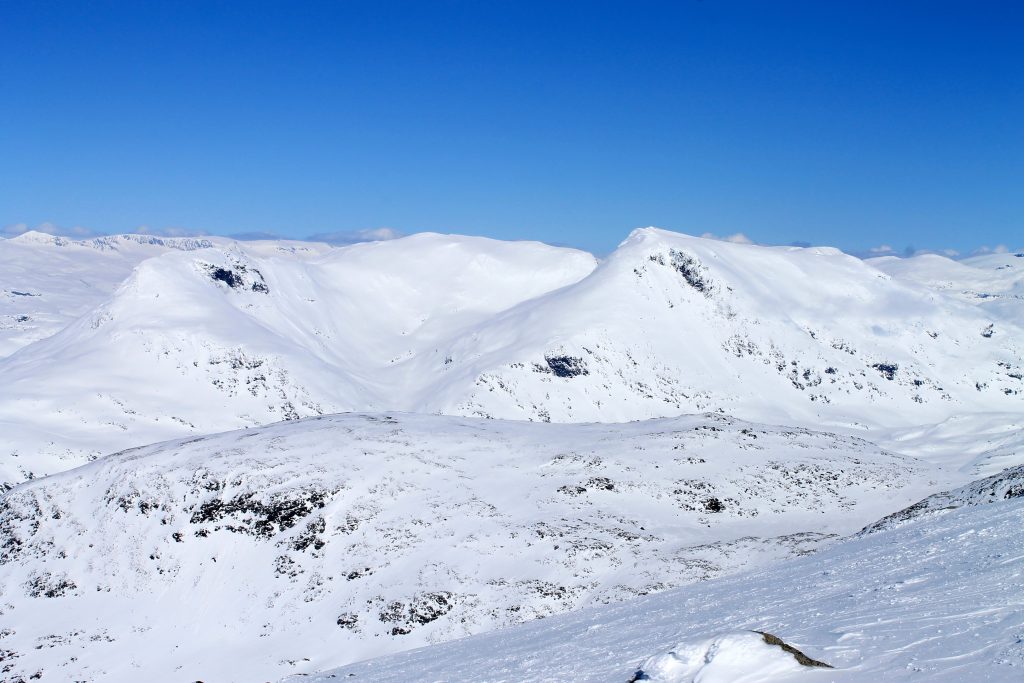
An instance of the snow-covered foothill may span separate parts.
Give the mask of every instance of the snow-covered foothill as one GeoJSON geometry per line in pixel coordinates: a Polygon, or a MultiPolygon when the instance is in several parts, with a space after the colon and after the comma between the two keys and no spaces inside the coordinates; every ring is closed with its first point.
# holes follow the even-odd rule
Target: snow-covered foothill
{"type": "MultiPolygon", "coordinates": [[[[943,515],[922,517],[895,528],[851,538],[814,554],[734,577],[725,577],[616,604],[584,610],[431,647],[367,661],[312,676],[289,678],[288,683],[325,683],[338,680],[415,681],[622,682],[641,679],[636,672],[650,666],[667,681],[674,671],[699,671],[699,653],[713,654],[713,644],[724,636],[732,641],[738,631],[769,631],[806,655],[836,668],[771,669],[767,652],[732,644],[727,649],[741,674],[750,672],[750,681],[827,681],[876,683],[883,681],[959,682],[966,681],[1018,682],[1024,670],[1024,598],[1020,592],[1024,570],[1024,498],[1010,498],[988,505],[960,507],[943,515]],[[759,677],[755,671],[758,662],[767,666],[759,677]],[[670,655],[686,653],[678,665],[670,655]]],[[[716,657],[704,658],[710,669],[716,657]]]]}
{"type": "Polygon", "coordinates": [[[934,491],[941,480],[928,464],[885,452],[860,439],[797,428],[763,426],[717,416],[694,416],[615,425],[566,425],[403,414],[355,414],[324,417],[159,444],[108,456],[81,468],[18,485],[0,501],[0,607],[7,630],[0,640],[16,675],[73,680],[246,682],[311,671],[684,585],[810,552],[934,491]]]}

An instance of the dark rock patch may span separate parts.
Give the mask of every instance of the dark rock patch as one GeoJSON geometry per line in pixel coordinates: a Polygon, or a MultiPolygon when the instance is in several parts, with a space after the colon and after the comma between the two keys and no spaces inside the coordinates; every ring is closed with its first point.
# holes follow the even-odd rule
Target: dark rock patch
{"type": "Polygon", "coordinates": [[[705,511],[713,513],[719,513],[725,510],[724,504],[716,497],[712,497],[705,500],[704,505],[705,511]]]}
{"type": "Polygon", "coordinates": [[[894,363],[874,363],[871,367],[877,370],[885,379],[890,381],[894,380],[899,368],[898,364],[894,363]]]}
{"type": "Polygon", "coordinates": [[[781,647],[786,652],[792,655],[797,661],[800,664],[807,667],[834,668],[834,667],[824,662],[809,657],[796,648],[786,643],[776,636],[767,632],[753,631],[759,633],[767,644],[781,647]]]}
{"type": "MultiPolygon", "coordinates": [[[[313,511],[324,507],[329,494],[326,490],[310,489],[271,497],[267,500],[258,499],[254,493],[247,493],[228,499],[217,498],[204,502],[195,508],[190,520],[192,524],[211,523],[229,521],[223,528],[238,533],[247,533],[268,539],[279,532],[293,527],[313,511]]],[[[315,545],[313,537],[318,535],[314,529],[306,529],[312,531],[312,535],[300,535],[300,544],[306,540],[315,545]]]]}
{"type": "Polygon", "coordinates": [[[451,611],[455,604],[453,593],[445,591],[439,592],[424,593],[416,595],[407,603],[396,601],[391,602],[379,614],[379,620],[384,623],[396,624],[391,628],[391,635],[405,635],[411,632],[417,626],[433,622],[451,611]]]}
{"type": "Polygon", "coordinates": [[[547,366],[546,371],[550,372],[558,377],[567,378],[590,374],[582,358],[565,355],[557,356],[546,356],[545,359],[547,366]]]}
{"type": "Polygon", "coordinates": [[[219,267],[215,267],[211,270],[210,275],[213,280],[223,282],[232,288],[236,288],[242,285],[242,280],[239,274],[237,276],[233,270],[219,267]]]}

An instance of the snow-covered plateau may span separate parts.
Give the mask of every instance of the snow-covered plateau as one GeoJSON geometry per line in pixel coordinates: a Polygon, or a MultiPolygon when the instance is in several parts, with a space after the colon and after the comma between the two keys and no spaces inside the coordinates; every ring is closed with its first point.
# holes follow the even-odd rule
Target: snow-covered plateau
{"type": "Polygon", "coordinates": [[[635,231],[607,258],[545,244],[432,234],[340,247],[314,243],[125,235],[78,241],[30,232],[0,245],[0,680],[251,682],[276,680],[505,681],[1019,680],[1024,669],[1024,539],[1024,252],[955,261],[937,256],[861,260],[832,249],[733,244],[647,228],[635,231]]]}

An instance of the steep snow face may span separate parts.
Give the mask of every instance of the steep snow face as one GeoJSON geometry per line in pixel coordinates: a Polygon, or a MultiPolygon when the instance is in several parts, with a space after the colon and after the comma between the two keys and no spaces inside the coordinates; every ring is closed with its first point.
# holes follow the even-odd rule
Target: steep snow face
{"type": "Polygon", "coordinates": [[[353,246],[311,256],[246,244],[166,255],[143,262],[111,299],[61,332],[0,362],[0,423],[6,425],[0,476],[11,483],[63,469],[111,451],[175,437],[345,410],[394,410],[559,422],[622,421],[714,410],[763,422],[890,429],[943,421],[964,413],[1019,412],[1024,408],[1024,338],[1019,319],[919,283],[894,277],[833,249],[766,248],[700,239],[653,229],[637,230],[601,265],[586,253],[537,244],[425,234],[388,242],[353,246]]]}
{"type": "MultiPolygon", "coordinates": [[[[0,600],[7,629],[0,638],[12,676],[111,681],[266,680],[294,672],[311,671],[693,582],[810,551],[936,489],[936,472],[920,462],[890,454],[858,439],[801,429],[769,427],[715,416],[678,418],[618,425],[560,425],[436,416],[355,414],[318,418],[150,446],[110,456],[78,469],[20,485],[4,495],[0,509],[0,600]]],[[[637,664],[631,654],[618,665],[637,664]]]]}
{"type": "Polygon", "coordinates": [[[892,530],[856,537],[814,554],[766,569],[545,620],[334,670],[319,676],[288,679],[289,683],[343,680],[416,681],[450,680],[563,682],[652,680],[851,681],[1019,681],[1024,663],[1024,617],[1019,584],[1024,567],[1024,498],[1011,498],[989,505],[962,507],[942,515],[923,517],[892,530]],[[747,630],[773,633],[808,656],[835,667],[831,669],[795,667],[778,650],[760,646],[747,630]],[[732,674],[733,678],[715,679],[718,673],[732,674]]]}
{"type": "Polygon", "coordinates": [[[0,423],[6,423],[0,480],[15,481],[65,469],[114,450],[196,432],[203,433],[345,410],[409,405],[415,393],[448,370],[442,344],[471,333],[473,326],[497,312],[581,279],[596,265],[590,254],[538,244],[424,234],[393,242],[362,244],[313,254],[275,247],[275,243],[238,243],[186,253],[172,253],[142,262],[111,300],[57,334],[0,363],[0,382],[8,389],[0,398],[0,423]]]}
{"type": "Polygon", "coordinates": [[[138,235],[125,235],[78,241],[31,231],[10,239],[0,239],[0,358],[59,331],[75,318],[88,312],[107,299],[141,261],[172,250],[194,250],[212,247],[214,242],[206,238],[161,238],[138,235]]]}

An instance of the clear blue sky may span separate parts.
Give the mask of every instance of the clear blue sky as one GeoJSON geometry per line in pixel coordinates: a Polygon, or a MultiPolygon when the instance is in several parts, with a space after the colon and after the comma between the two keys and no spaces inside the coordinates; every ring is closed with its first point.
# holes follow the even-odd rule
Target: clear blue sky
{"type": "Polygon", "coordinates": [[[142,225],[220,233],[266,231],[289,236],[384,227],[404,232],[430,230],[545,240],[607,253],[634,227],[652,224],[689,233],[744,234],[757,241],[776,243],[803,241],[859,251],[880,244],[970,250],[984,244],[1024,245],[1024,2],[748,2],[679,0],[673,3],[525,2],[63,2],[0,0],[0,225],[51,223],[109,232],[126,232],[142,225]]]}

